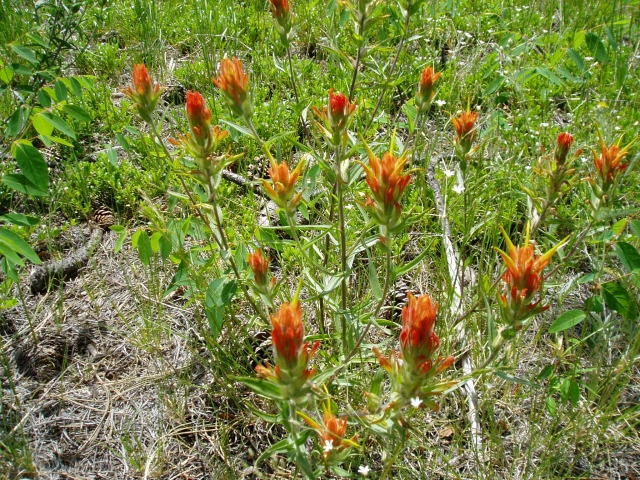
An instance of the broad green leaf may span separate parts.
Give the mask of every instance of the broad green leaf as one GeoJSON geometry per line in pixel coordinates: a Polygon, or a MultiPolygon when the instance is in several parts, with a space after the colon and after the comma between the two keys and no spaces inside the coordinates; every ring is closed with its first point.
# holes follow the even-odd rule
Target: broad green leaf
{"type": "Polygon", "coordinates": [[[580,388],[578,383],[573,379],[570,382],[569,390],[568,393],[568,397],[570,401],[574,407],[578,404],[580,397],[580,388]]]}
{"type": "Polygon", "coordinates": [[[210,305],[206,304],[205,307],[205,314],[209,323],[210,328],[213,336],[217,337],[220,333],[224,324],[224,308],[214,305],[210,305]]]}
{"type": "Polygon", "coordinates": [[[152,252],[150,240],[147,232],[143,230],[139,230],[140,234],[138,238],[137,246],[139,257],[144,266],[149,266],[152,252]]]}
{"type": "Polygon", "coordinates": [[[612,48],[614,52],[618,52],[618,45],[615,39],[615,36],[613,32],[609,26],[605,26],[605,32],[607,36],[608,41],[612,48]]]}
{"type": "Polygon", "coordinates": [[[231,377],[235,380],[245,385],[259,395],[276,400],[282,399],[282,395],[279,387],[266,380],[252,377],[231,377]]]}
{"type": "Polygon", "coordinates": [[[587,46],[597,61],[603,64],[603,65],[607,63],[608,59],[605,46],[599,36],[592,32],[586,33],[585,40],[587,46]]]}
{"type": "Polygon", "coordinates": [[[35,264],[40,264],[41,260],[26,241],[10,230],[4,228],[0,228],[0,242],[1,242],[9,246],[15,251],[35,264]]]}
{"type": "Polygon", "coordinates": [[[580,54],[575,50],[573,49],[569,49],[568,51],[568,55],[576,66],[582,73],[585,69],[584,60],[580,54]]]}
{"type": "Polygon", "coordinates": [[[11,262],[16,265],[24,266],[24,262],[22,260],[17,254],[14,249],[4,243],[0,242],[0,255],[4,256],[11,262]]]}
{"type": "Polygon", "coordinates": [[[615,246],[616,252],[620,260],[629,273],[630,273],[637,269],[640,269],[640,254],[636,248],[632,245],[628,243],[624,242],[618,242],[615,246]]]}
{"type": "Polygon", "coordinates": [[[611,309],[619,313],[626,318],[629,312],[630,300],[630,296],[626,289],[623,286],[616,282],[609,282],[602,285],[602,296],[607,306],[611,309]]]}
{"type": "Polygon", "coordinates": [[[64,105],[63,108],[64,111],[73,118],[81,122],[89,122],[93,120],[92,116],[84,109],[77,105],[64,105]]]}
{"type": "Polygon", "coordinates": [[[173,248],[173,244],[171,239],[163,235],[159,241],[160,252],[162,260],[165,261],[168,259],[172,252],[173,248]]]}
{"type": "Polygon", "coordinates": [[[546,400],[546,408],[550,415],[554,416],[556,415],[557,407],[556,401],[554,400],[552,396],[548,396],[546,400]]]}
{"type": "Polygon", "coordinates": [[[74,130],[70,127],[68,123],[58,116],[50,113],[43,113],[43,118],[45,118],[52,126],[73,139],[77,139],[74,130]]]}
{"type": "Polygon", "coordinates": [[[118,238],[114,247],[114,253],[118,253],[121,249],[123,245],[126,238],[128,232],[126,228],[120,225],[113,225],[109,228],[118,234],[118,238]]]}
{"type": "Polygon", "coordinates": [[[236,265],[239,271],[242,272],[246,270],[248,266],[248,252],[243,242],[239,242],[238,246],[236,249],[234,257],[236,265]]]}
{"type": "Polygon", "coordinates": [[[593,281],[597,278],[598,274],[598,272],[591,272],[589,273],[584,275],[577,279],[576,283],[578,284],[582,284],[589,283],[593,281]]]}
{"type": "Polygon", "coordinates": [[[3,67],[5,68],[0,68],[0,81],[5,82],[3,83],[8,84],[13,79],[14,73],[12,69],[8,67],[3,67]]]}
{"type": "Polygon", "coordinates": [[[585,301],[585,308],[590,312],[600,313],[604,312],[604,306],[602,297],[599,295],[594,295],[590,297],[585,301]]]}
{"type": "Polygon", "coordinates": [[[628,219],[624,218],[623,218],[614,223],[612,227],[612,232],[613,230],[614,235],[619,235],[625,228],[628,221],[628,219]]]}
{"type": "Polygon", "coordinates": [[[69,78],[69,85],[70,85],[74,95],[79,99],[83,98],[82,97],[82,87],[80,83],[77,78],[73,77],[69,78]]]}
{"type": "Polygon", "coordinates": [[[30,49],[26,47],[19,45],[12,45],[12,50],[18,55],[24,59],[28,62],[33,64],[37,64],[38,60],[34,52],[30,49]]]}
{"type": "Polygon", "coordinates": [[[2,178],[2,182],[9,187],[21,193],[35,197],[46,196],[49,194],[47,192],[40,190],[33,185],[24,175],[20,174],[5,174],[2,178]]]}
{"type": "Polygon", "coordinates": [[[57,97],[58,101],[63,101],[67,99],[68,95],[67,87],[66,86],[62,80],[58,80],[55,84],[54,86],[54,90],[56,94],[56,99],[57,97]]]}
{"type": "Polygon", "coordinates": [[[568,329],[578,324],[583,321],[586,315],[582,310],[569,310],[560,315],[553,324],[549,327],[549,333],[557,333],[568,329]]]}
{"type": "Polygon", "coordinates": [[[547,364],[541,371],[538,376],[539,381],[540,380],[547,379],[554,373],[554,366],[550,364],[547,364]]]}
{"type": "Polygon", "coordinates": [[[546,78],[552,83],[558,86],[564,86],[564,83],[555,73],[548,69],[543,67],[537,67],[537,70],[540,75],[546,78]]]}
{"type": "Polygon", "coordinates": [[[7,276],[9,278],[15,282],[19,282],[19,276],[15,267],[15,264],[10,261],[7,257],[2,257],[0,260],[0,264],[3,270],[7,276]]]}
{"type": "Polygon", "coordinates": [[[13,152],[17,163],[23,175],[38,189],[43,191],[47,191],[49,186],[49,177],[47,164],[39,150],[27,143],[18,143],[13,152]]]}
{"type": "Polygon", "coordinates": [[[27,119],[26,109],[20,104],[7,120],[7,126],[5,132],[5,136],[14,138],[18,136],[22,130],[24,126],[27,119]]]}
{"type": "Polygon", "coordinates": [[[634,233],[636,237],[640,239],[640,220],[634,220],[630,222],[632,230],[634,233]]]}
{"type": "MultiPolygon", "coordinates": [[[[54,128],[42,115],[42,113],[38,113],[32,117],[32,122],[34,127],[39,134],[46,137],[50,136],[53,132],[54,128]]],[[[40,92],[44,92],[41,89],[40,92]]]]}
{"type": "Polygon", "coordinates": [[[483,93],[483,95],[490,95],[492,94],[499,89],[501,85],[505,82],[506,79],[507,78],[501,75],[497,75],[499,76],[491,82],[486,88],[483,93]]]}
{"type": "Polygon", "coordinates": [[[237,289],[237,284],[236,280],[232,280],[227,277],[222,277],[213,280],[209,285],[206,296],[206,303],[209,305],[214,305],[221,308],[229,305],[235,294],[237,289]]]}
{"type": "Polygon", "coordinates": [[[0,219],[12,224],[22,226],[28,227],[38,225],[40,222],[39,217],[29,216],[17,213],[8,213],[1,216],[0,215],[0,219]]]}

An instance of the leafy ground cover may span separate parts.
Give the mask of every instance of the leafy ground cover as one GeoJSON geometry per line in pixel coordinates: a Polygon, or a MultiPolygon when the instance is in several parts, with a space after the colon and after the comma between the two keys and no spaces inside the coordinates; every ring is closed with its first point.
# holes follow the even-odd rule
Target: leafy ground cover
{"type": "Polygon", "coordinates": [[[0,474],[7,478],[629,478],[640,476],[638,352],[639,348],[640,231],[638,181],[640,3],[633,1],[498,2],[250,1],[25,2],[1,0],[0,99],[2,154],[0,194],[1,335],[0,474]],[[47,277],[55,269],[66,272],[65,279],[47,277]],[[48,281],[36,288],[35,271],[48,281]]]}

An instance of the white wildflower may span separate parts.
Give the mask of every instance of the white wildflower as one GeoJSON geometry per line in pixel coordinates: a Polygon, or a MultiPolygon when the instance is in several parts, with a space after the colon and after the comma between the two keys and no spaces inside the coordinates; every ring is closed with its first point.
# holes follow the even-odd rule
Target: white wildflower
{"type": "Polygon", "coordinates": [[[439,99],[434,102],[440,107],[444,106],[446,103],[446,101],[444,100],[439,99]]]}
{"type": "Polygon", "coordinates": [[[364,465],[360,465],[358,469],[358,473],[364,476],[368,476],[369,471],[370,473],[370,469],[368,466],[364,465]]]}
{"type": "Polygon", "coordinates": [[[420,398],[416,397],[415,397],[411,399],[411,404],[414,408],[418,408],[421,405],[422,401],[420,398]]]}
{"type": "Polygon", "coordinates": [[[454,175],[455,173],[455,171],[454,170],[450,170],[445,168],[443,171],[443,172],[446,177],[450,177],[454,175]]]}
{"type": "Polygon", "coordinates": [[[333,439],[329,439],[324,442],[324,444],[323,449],[325,453],[328,453],[333,450],[333,439]]]}
{"type": "Polygon", "coordinates": [[[456,184],[452,189],[454,193],[461,194],[463,191],[464,193],[465,187],[461,184],[456,184]]]}

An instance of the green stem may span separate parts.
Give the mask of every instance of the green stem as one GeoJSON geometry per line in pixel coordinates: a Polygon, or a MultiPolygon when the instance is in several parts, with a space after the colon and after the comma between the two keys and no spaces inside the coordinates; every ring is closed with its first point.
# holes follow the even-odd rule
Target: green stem
{"type": "MultiPolygon", "coordinates": [[[[356,61],[354,69],[354,72],[349,90],[349,102],[353,101],[353,97],[355,90],[356,80],[358,73],[363,49],[363,45],[360,45],[357,50],[356,61]]],[[[358,26],[358,34],[362,39],[364,45],[364,37],[363,33],[364,25],[366,19],[364,14],[362,14],[361,19],[358,26]]]]}
{"type": "Polygon", "coordinates": [[[336,160],[337,170],[336,174],[338,207],[340,238],[340,254],[342,279],[341,284],[341,304],[342,312],[340,316],[340,322],[343,348],[347,349],[346,320],[346,314],[348,302],[347,273],[347,258],[346,235],[345,227],[346,227],[344,208],[344,197],[342,175],[342,151],[340,146],[336,146],[336,160]]]}
{"type": "MultiPolygon", "coordinates": [[[[387,78],[391,78],[393,74],[407,35],[409,24],[410,19],[410,15],[407,13],[404,26],[404,31],[399,44],[387,78]]],[[[374,120],[383,98],[385,93],[384,87],[381,92],[369,122],[363,132],[363,134],[368,131],[372,124],[374,120]]]]}

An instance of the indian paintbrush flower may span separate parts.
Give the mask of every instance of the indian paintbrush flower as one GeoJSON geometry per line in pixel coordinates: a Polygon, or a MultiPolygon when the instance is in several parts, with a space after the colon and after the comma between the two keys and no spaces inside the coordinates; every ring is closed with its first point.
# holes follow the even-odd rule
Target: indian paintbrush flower
{"type": "Polygon", "coordinates": [[[253,288],[259,293],[265,295],[270,298],[272,295],[277,281],[275,277],[271,277],[269,281],[269,258],[263,256],[261,249],[256,249],[256,251],[248,255],[248,263],[253,275],[253,288]]]}
{"type": "Polygon", "coordinates": [[[252,97],[248,89],[248,74],[244,72],[242,64],[240,60],[234,57],[233,60],[225,57],[220,63],[220,67],[218,77],[212,80],[222,93],[233,113],[244,118],[250,118],[253,113],[252,97]]]}
{"type": "Polygon", "coordinates": [[[374,352],[377,356],[382,367],[391,374],[393,383],[394,401],[390,404],[392,409],[398,409],[416,399],[421,400],[431,408],[438,407],[429,397],[440,393],[446,389],[444,384],[428,385],[428,380],[452,365],[454,361],[454,356],[433,358],[440,344],[439,340],[434,330],[438,304],[433,302],[429,295],[424,295],[416,298],[409,291],[408,298],[408,305],[404,307],[402,312],[403,326],[400,335],[400,353],[392,352],[389,357],[384,357],[374,346],[374,352]]]}
{"type": "Polygon", "coordinates": [[[474,141],[477,135],[477,129],[475,125],[478,117],[478,112],[464,111],[459,117],[455,117],[451,120],[457,135],[456,142],[458,155],[464,157],[471,149],[474,141]]]}
{"type": "Polygon", "coordinates": [[[364,206],[375,221],[380,225],[383,235],[390,232],[400,224],[402,207],[400,201],[410,180],[410,173],[403,174],[404,167],[408,160],[408,150],[404,152],[400,158],[393,156],[394,138],[392,140],[389,151],[384,154],[382,159],[376,157],[367,144],[365,144],[369,160],[369,167],[360,161],[366,175],[366,181],[371,191],[372,196],[368,198],[364,206]]]}
{"type": "Polygon", "coordinates": [[[565,163],[569,150],[573,142],[573,136],[566,132],[563,132],[558,135],[556,147],[554,156],[557,163],[561,165],[565,163]]]}
{"type": "Polygon", "coordinates": [[[601,133],[599,131],[599,144],[601,152],[600,156],[596,151],[592,149],[594,157],[594,164],[596,171],[597,177],[596,181],[590,180],[596,187],[595,192],[598,198],[604,198],[609,196],[617,177],[627,169],[628,164],[622,162],[629,152],[630,149],[635,140],[624,147],[620,149],[620,144],[623,137],[621,136],[617,142],[608,146],[605,143],[601,133]]]}
{"type": "Polygon", "coordinates": [[[161,86],[153,82],[149,75],[147,68],[144,64],[135,64],[133,68],[132,77],[132,85],[121,91],[132,100],[134,107],[143,120],[148,123],[153,123],[151,116],[157,105],[161,92],[161,86]]]}
{"type": "Polygon", "coordinates": [[[272,327],[272,341],[276,367],[258,365],[256,369],[259,376],[274,381],[280,388],[284,399],[298,399],[305,393],[305,385],[308,379],[314,374],[315,370],[308,368],[309,361],[313,358],[319,345],[317,340],[310,349],[308,343],[303,342],[304,334],[301,306],[296,292],[296,296],[291,303],[284,303],[275,315],[270,316],[272,327]]]}
{"type": "Polygon", "coordinates": [[[314,106],[312,107],[314,112],[319,119],[316,123],[327,142],[335,147],[345,147],[348,139],[347,135],[347,131],[356,107],[356,102],[350,102],[345,93],[334,93],[334,89],[330,88],[327,105],[324,105],[321,110],[314,106]]]}
{"type": "Polygon", "coordinates": [[[351,448],[360,446],[356,443],[357,435],[349,439],[345,438],[348,422],[347,418],[338,418],[332,413],[330,401],[328,399],[323,405],[323,416],[322,425],[305,413],[297,412],[309,426],[317,432],[323,451],[323,458],[326,466],[340,464],[345,460],[351,448]]]}
{"type": "Polygon", "coordinates": [[[278,32],[285,46],[290,40],[289,35],[291,31],[293,23],[293,17],[290,4],[289,4],[288,0],[270,0],[271,6],[271,10],[273,17],[276,22],[278,32]]]}
{"type": "Polygon", "coordinates": [[[269,175],[271,180],[271,184],[262,178],[263,187],[267,193],[278,207],[290,213],[294,211],[302,196],[301,192],[295,195],[295,185],[304,167],[304,160],[301,160],[294,169],[290,172],[287,162],[283,161],[279,164],[272,161],[271,165],[268,170],[269,175]]]}
{"type": "Polygon", "coordinates": [[[440,77],[441,73],[439,72],[435,73],[431,66],[427,66],[422,72],[419,81],[416,95],[415,104],[419,112],[423,113],[429,110],[432,101],[435,95],[434,88],[435,83],[440,77]]]}
{"type": "Polygon", "coordinates": [[[527,224],[524,246],[520,247],[515,247],[504,229],[500,226],[501,231],[505,239],[507,247],[507,252],[495,247],[496,251],[501,255],[507,269],[502,277],[505,287],[505,292],[498,292],[498,302],[500,307],[501,317],[508,327],[500,333],[504,339],[508,340],[514,337],[517,331],[521,330],[523,321],[548,309],[549,305],[541,305],[542,299],[533,300],[541,292],[543,284],[542,270],[549,264],[553,255],[569,238],[562,241],[542,255],[538,256],[534,255],[534,245],[529,243],[529,228],[527,224]]]}

